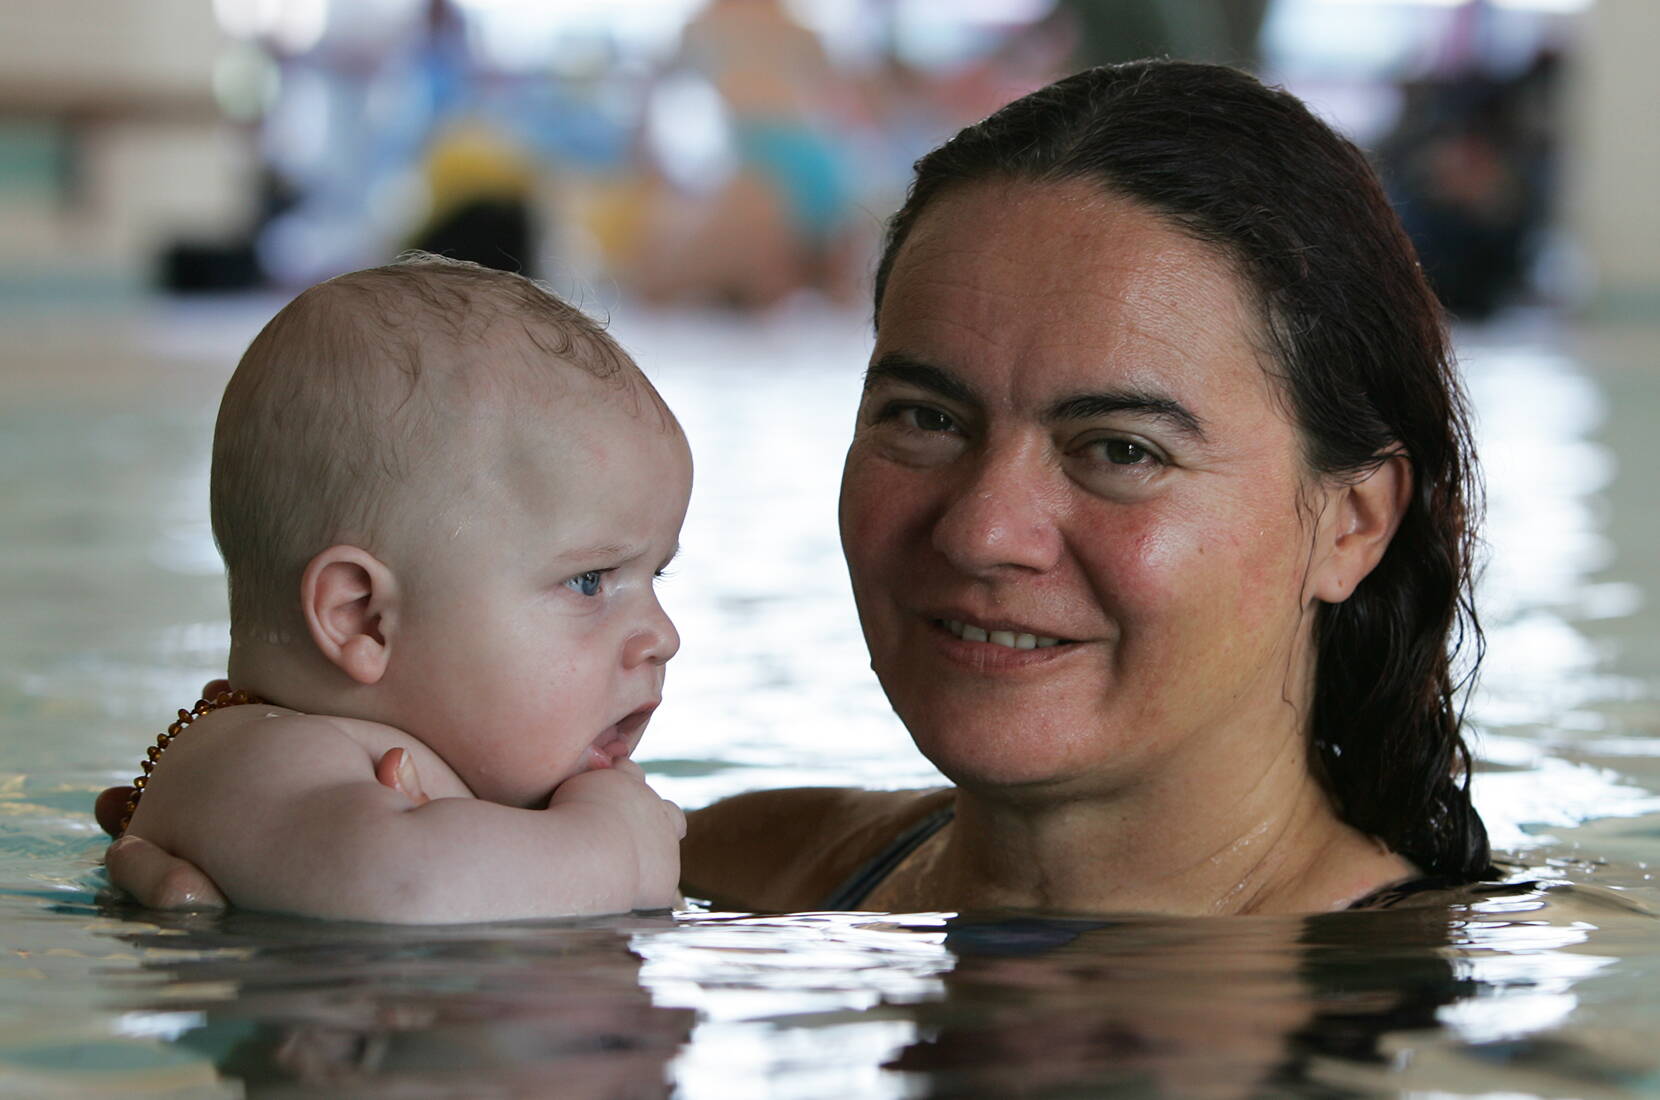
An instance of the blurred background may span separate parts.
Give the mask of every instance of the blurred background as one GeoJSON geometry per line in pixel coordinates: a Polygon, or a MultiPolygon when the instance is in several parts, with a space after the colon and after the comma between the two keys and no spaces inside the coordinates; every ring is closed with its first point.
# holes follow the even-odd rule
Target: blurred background
{"type": "Polygon", "coordinates": [[[862,298],[882,219],[900,200],[911,161],[932,144],[1011,98],[1081,65],[1158,54],[1238,63],[1300,94],[1376,156],[1443,297],[1460,318],[1483,318],[1516,302],[1628,315],[1660,302],[1660,220],[1652,212],[1660,168],[1652,114],[1660,99],[1660,6],[1646,0],[429,0],[5,0],[0,6],[0,305],[297,287],[419,246],[541,276],[588,296],[762,311],[805,295],[846,303],[862,298]]]}

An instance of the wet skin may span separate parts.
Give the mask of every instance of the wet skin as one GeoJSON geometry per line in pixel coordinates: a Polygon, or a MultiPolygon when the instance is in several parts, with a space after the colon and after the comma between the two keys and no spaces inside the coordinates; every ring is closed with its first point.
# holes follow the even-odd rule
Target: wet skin
{"type": "Polygon", "coordinates": [[[1085,185],[981,184],[947,195],[923,215],[894,265],[843,484],[841,531],[873,665],[919,747],[958,784],[1055,795],[1106,794],[1180,756],[1229,758],[1272,752],[1297,728],[1308,677],[1309,576],[1314,545],[1309,509],[1322,506],[1303,469],[1296,436],[1253,344],[1254,319],[1232,274],[1213,252],[1144,210],[1085,185]],[[1009,648],[955,624],[1030,636],[1037,648],[1009,648]]]}

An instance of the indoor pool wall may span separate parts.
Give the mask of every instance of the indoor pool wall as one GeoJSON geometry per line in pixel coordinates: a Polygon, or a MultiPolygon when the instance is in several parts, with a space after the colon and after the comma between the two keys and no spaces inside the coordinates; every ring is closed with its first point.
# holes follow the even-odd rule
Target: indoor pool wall
{"type": "MultiPolygon", "coordinates": [[[[1660,934],[1648,861],[1660,856],[1660,437],[1660,329],[1579,332],[1537,321],[1460,334],[1487,466],[1491,547],[1481,594],[1489,656],[1470,714],[1481,730],[1478,802],[1527,886],[1447,910],[1284,919],[1041,919],[1027,915],[683,914],[435,930],[321,924],[252,915],[166,917],[103,901],[91,797],[101,786],[130,779],[144,745],[224,662],[223,587],[207,524],[207,451],[216,398],[241,347],[279,302],[258,300],[101,313],[6,313],[0,380],[4,630],[0,645],[0,1093],[13,1094],[227,1095],[383,1088],[570,1095],[851,1096],[1123,1090],[1194,1095],[1424,1093],[1606,1096],[1660,1089],[1660,934]]],[[[867,668],[835,535],[834,496],[870,335],[859,316],[800,309],[759,322],[617,309],[612,329],[653,376],[687,428],[698,466],[692,508],[664,599],[685,640],[640,756],[662,792],[690,807],[745,789],[793,784],[924,785],[939,781],[898,728],[867,668]]]]}

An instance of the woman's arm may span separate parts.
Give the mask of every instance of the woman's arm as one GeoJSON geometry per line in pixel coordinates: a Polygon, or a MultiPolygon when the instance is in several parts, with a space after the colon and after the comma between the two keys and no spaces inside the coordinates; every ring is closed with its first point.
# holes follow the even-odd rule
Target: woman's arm
{"type": "Polygon", "coordinates": [[[854,870],[917,821],[947,803],[955,795],[951,789],[872,791],[844,788],[797,788],[751,792],[728,798],[687,814],[687,833],[682,844],[682,891],[689,896],[706,899],[721,908],[745,911],[791,912],[820,908],[823,902],[854,870]]]}

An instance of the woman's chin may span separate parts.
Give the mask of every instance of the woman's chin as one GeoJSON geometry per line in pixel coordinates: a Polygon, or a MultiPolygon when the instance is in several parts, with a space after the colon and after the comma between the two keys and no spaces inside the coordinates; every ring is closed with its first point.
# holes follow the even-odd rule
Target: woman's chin
{"type": "Polygon", "coordinates": [[[956,786],[971,790],[977,789],[1015,791],[1026,789],[1051,793],[1056,785],[1074,783],[1090,770],[1084,766],[1073,746],[1026,733],[1016,738],[986,734],[975,736],[957,731],[931,733],[925,731],[915,735],[918,748],[956,786]]]}

